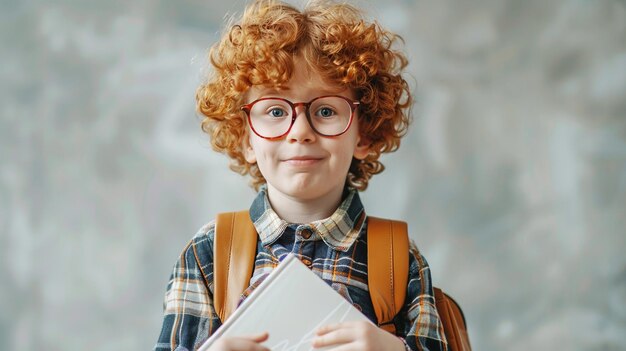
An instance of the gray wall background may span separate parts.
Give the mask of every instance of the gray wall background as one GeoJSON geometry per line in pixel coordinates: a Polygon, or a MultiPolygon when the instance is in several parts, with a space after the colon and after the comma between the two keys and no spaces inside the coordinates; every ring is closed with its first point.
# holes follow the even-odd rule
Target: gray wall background
{"type": "MultiPolygon", "coordinates": [[[[464,306],[475,350],[626,350],[626,26],[626,2],[614,0],[497,1],[371,0],[358,2],[372,16],[405,38],[416,95],[415,121],[399,152],[383,158],[388,170],[374,179],[363,197],[370,214],[408,219],[412,236],[430,262],[435,283],[445,288],[464,306]]],[[[194,91],[205,63],[206,49],[216,40],[225,15],[242,11],[245,2],[191,1],[30,1],[2,0],[0,11],[0,282],[0,350],[135,350],[152,348],[159,332],[163,294],[173,261],[196,230],[220,211],[246,208],[254,195],[244,179],[228,170],[226,157],[211,152],[194,111],[194,91]]]]}

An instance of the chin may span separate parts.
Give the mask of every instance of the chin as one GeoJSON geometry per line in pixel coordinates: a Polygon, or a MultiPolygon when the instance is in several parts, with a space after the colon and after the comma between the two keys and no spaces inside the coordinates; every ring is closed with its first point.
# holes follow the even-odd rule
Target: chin
{"type": "Polygon", "coordinates": [[[295,186],[292,186],[285,190],[291,196],[296,197],[302,199],[310,199],[315,197],[319,191],[319,187],[315,187],[314,185],[299,185],[295,186]]]}
{"type": "Polygon", "coordinates": [[[289,185],[278,190],[298,199],[307,200],[313,199],[321,196],[329,190],[325,188],[318,183],[309,181],[304,182],[297,182],[289,185]]]}

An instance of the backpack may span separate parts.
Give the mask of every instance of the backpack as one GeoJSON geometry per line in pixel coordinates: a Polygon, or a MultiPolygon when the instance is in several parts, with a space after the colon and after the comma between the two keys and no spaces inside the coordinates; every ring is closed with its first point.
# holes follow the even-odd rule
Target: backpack
{"type": "MultiPolygon", "coordinates": [[[[408,282],[409,256],[409,244],[407,226],[404,222],[368,216],[368,286],[379,327],[395,335],[393,319],[403,306],[408,282]]],[[[236,308],[240,297],[247,287],[252,276],[256,254],[258,235],[247,211],[221,213],[217,215],[215,227],[214,250],[214,307],[222,322],[226,320],[236,308]]],[[[439,288],[434,287],[435,304],[442,323],[450,351],[471,351],[464,315],[459,305],[439,288]]]]}

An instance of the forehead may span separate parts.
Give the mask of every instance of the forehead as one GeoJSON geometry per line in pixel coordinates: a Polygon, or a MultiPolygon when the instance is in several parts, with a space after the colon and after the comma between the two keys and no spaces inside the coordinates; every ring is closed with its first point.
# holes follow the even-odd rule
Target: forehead
{"type": "Polygon", "coordinates": [[[262,97],[273,96],[281,97],[296,101],[308,101],[316,97],[324,95],[340,95],[354,99],[355,95],[353,90],[339,84],[333,83],[326,79],[315,70],[304,63],[296,59],[294,62],[294,69],[291,78],[284,84],[280,86],[268,85],[253,85],[246,94],[246,100],[250,102],[262,97]]]}

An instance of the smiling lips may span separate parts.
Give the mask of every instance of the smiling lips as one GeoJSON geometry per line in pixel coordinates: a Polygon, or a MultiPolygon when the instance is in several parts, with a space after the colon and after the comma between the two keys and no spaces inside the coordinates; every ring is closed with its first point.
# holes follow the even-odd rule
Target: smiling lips
{"type": "Polygon", "coordinates": [[[290,165],[299,166],[306,166],[313,165],[323,159],[321,157],[309,156],[294,156],[296,157],[291,157],[283,160],[283,163],[284,162],[290,165]]]}

